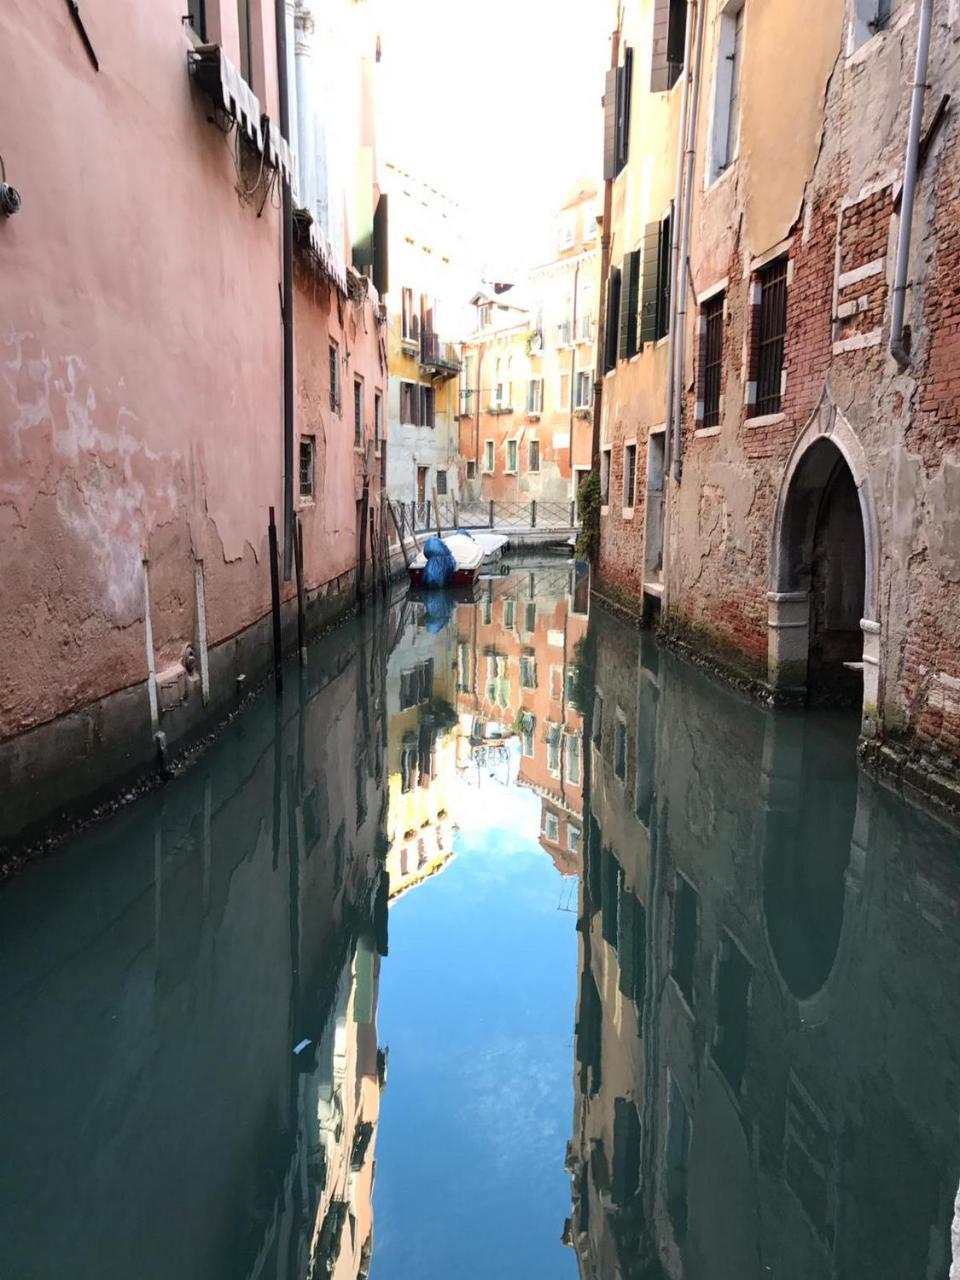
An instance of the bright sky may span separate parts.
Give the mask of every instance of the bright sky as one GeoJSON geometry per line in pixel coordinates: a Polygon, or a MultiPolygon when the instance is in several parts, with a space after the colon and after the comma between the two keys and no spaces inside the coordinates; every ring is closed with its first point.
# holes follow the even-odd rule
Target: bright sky
{"type": "Polygon", "coordinates": [[[382,37],[380,153],[463,204],[467,221],[494,276],[551,258],[555,248],[555,214],[571,186],[581,178],[600,179],[602,163],[602,96],[612,12],[610,0],[485,0],[477,5],[458,0],[379,0],[378,26],[382,37]]]}

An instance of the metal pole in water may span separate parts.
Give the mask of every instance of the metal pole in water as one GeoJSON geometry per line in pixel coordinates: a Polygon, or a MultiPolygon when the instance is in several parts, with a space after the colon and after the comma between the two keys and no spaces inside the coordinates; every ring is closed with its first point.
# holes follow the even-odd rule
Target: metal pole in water
{"type": "Polygon", "coordinates": [[[277,694],[282,693],[283,686],[282,675],[282,652],[279,575],[277,529],[275,518],[275,510],[272,505],[269,509],[269,522],[268,529],[270,564],[275,684],[277,694]]]}

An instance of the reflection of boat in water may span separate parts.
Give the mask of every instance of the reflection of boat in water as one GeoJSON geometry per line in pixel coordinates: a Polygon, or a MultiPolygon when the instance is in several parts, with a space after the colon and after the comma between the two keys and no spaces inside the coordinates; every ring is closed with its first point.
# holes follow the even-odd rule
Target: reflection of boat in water
{"type": "MultiPolygon", "coordinates": [[[[476,580],[482,564],[498,559],[508,541],[505,536],[492,533],[470,533],[463,531],[439,539],[454,558],[454,574],[445,585],[449,587],[471,586],[476,580]]],[[[427,566],[427,554],[422,550],[409,564],[409,574],[412,585],[417,587],[428,586],[423,577],[427,566]]]]}

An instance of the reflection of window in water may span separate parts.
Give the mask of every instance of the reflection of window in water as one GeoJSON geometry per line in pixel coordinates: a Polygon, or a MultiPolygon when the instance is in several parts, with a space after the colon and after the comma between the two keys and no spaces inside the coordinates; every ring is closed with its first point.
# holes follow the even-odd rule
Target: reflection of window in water
{"type": "Polygon", "coordinates": [[[462,641],[458,643],[457,660],[457,687],[459,692],[473,692],[473,681],[472,664],[470,658],[471,652],[469,642],[462,641]]]}
{"type": "Polygon", "coordinates": [[[510,688],[509,665],[506,656],[489,653],[486,656],[486,684],[485,695],[487,700],[503,707],[509,706],[510,698],[510,688]]]}
{"type": "Polygon", "coordinates": [[[623,884],[623,873],[616,856],[611,849],[607,848],[603,850],[601,906],[601,930],[604,940],[613,947],[617,947],[620,931],[620,900],[623,884]]]}
{"type": "Polygon", "coordinates": [[[559,829],[558,816],[555,812],[547,811],[544,816],[544,833],[549,841],[556,843],[559,835],[559,829]]]}
{"type": "Polygon", "coordinates": [[[786,1183],[796,1196],[817,1232],[826,1243],[832,1243],[834,1235],[832,1193],[833,1143],[825,1117],[791,1070],[786,1093],[784,1137],[784,1167],[786,1183]]]}
{"type": "Polygon", "coordinates": [[[717,1018],[712,1052],[714,1060],[733,1089],[740,1090],[746,1058],[750,986],[753,968],[730,934],[724,929],[720,943],[716,976],[716,1000],[717,1018]]]}
{"type": "Polygon", "coordinates": [[[563,689],[563,670],[561,666],[557,665],[551,665],[549,671],[549,691],[551,699],[555,701],[559,701],[561,697],[563,689]]]}
{"type": "Polygon", "coordinates": [[[639,821],[648,827],[653,798],[658,692],[657,687],[646,678],[642,678],[638,695],[635,800],[635,814],[639,821]]]}
{"type": "Polygon", "coordinates": [[[536,627],[536,603],[530,600],[525,607],[525,630],[529,632],[535,631],[536,627]]]}
{"type": "Polygon", "coordinates": [[[625,780],[627,755],[627,736],[625,719],[622,712],[617,708],[616,715],[614,745],[614,771],[617,778],[621,781],[625,780]]]}
{"type": "Polygon", "coordinates": [[[523,719],[522,732],[522,750],[524,757],[533,758],[535,753],[534,739],[536,720],[533,715],[526,714],[523,719]]]}
{"type": "Polygon", "coordinates": [[[630,1202],[639,1188],[641,1148],[641,1122],[634,1101],[619,1096],[614,1103],[614,1132],[612,1181],[611,1194],[614,1205],[625,1206],[630,1202]]]}
{"type": "Polygon", "coordinates": [[[567,838],[568,850],[575,854],[579,853],[581,844],[581,830],[577,827],[568,823],[567,838]]]}
{"type": "Polygon", "coordinates": [[[547,758],[548,768],[551,774],[559,777],[561,769],[561,751],[562,735],[560,726],[556,724],[548,724],[547,733],[547,758]]]}
{"type": "Polygon", "coordinates": [[[412,790],[419,771],[419,742],[416,735],[406,735],[401,750],[400,766],[401,780],[401,792],[405,794],[412,790]]]}
{"type": "Polygon", "coordinates": [[[504,599],[503,612],[503,625],[505,629],[512,630],[515,625],[515,613],[516,601],[511,597],[504,599]]]}
{"type": "MultiPolygon", "coordinates": [[[[619,989],[624,996],[635,1003],[639,1021],[645,990],[646,962],[646,915],[645,906],[634,893],[620,889],[617,949],[619,972],[619,989]]],[[[638,1030],[642,1035],[642,1028],[638,1022],[638,1030]]]]}
{"type": "Polygon", "coordinates": [[[569,704],[576,709],[578,706],[576,699],[576,692],[579,669],[576,665],[572,665],[567,668],[566,683],[566,698],[569,704]]]}
{"type": "Polygon", "coordinates": [[[579,786],[581,782],[581,742],[579,734],[570,734],[566,740],[566,771],[567,781],[574,786],[579,786]]]}
{"type": "Polygon", "coordinates": [[[430,700],[432,696],[433,680],[433,658],[428,658],[409,671],[401,672],[400,683],[400,709],[405,710],[411,707],[419,705],[430,700]]]}
{"type": "Polygon", "coordinates": [[[694,1005],[693,985],[698,929],[699,901],[697,892],[684,876],[677,872],[675,882],[672,960],[671,974],[690,1007],[694,1005]]]}
{"type": "Polygon", "coordinates": [[[603,696],[597,691],[594,699],[592,737],[593,745],[599,749],[602,743],[603,713],[603,696]]]}
{"type": "Polygon", "coordinates": [[[537,674],[536,653],[531,650],[520,655],[520,681],[522,689],[537,689],[537,674]]]}
{"type": "Polygon", "coordinates": [[[484,625],[491,625],[493,617],[493,603],[492,596],[488,594],[485,598],[483,604],[483,621],[484,625]]]}
{"type": "Polygon", "coordinates": [[[686,1234],[688,1210],[687,1194],[689,1149],[690,1143],[690,1121],[687,1106],[672,1074],[668,1074],[668,1119],[664,1177],[668,1213],[678,1242],[682,1242],[686,1234]]]}

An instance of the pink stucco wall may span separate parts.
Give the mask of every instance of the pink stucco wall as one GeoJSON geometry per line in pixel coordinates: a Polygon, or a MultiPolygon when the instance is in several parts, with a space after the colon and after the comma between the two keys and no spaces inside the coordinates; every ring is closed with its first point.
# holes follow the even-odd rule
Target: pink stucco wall
{"type": "MultiPolygon", "coordinates": [[[[282,524],[282,354],[280,312],[281,238],[278,212],[269,199],[262,211],[239,197],[232,145],[208,119],[210,104],[188,77],[184,0],[129,0],[121,18],[112,0],[86,0],[80,8],[101,66],[93,69],[65,5],[6,0],[0,7],[0,150],[24,208],[0,228],[0,741],[147,677],[143,560],[148,560],[153,636],[158,670],[180,658],[185,642],[196,643],[195,564],[202,559],[209,645],[240,632],[268,610],[267,511],[272,503],[282,524]]],[[[353,565],[356,544],[352,404],[346,379],[343,437],[328,430],[323,504],[304,516],[308,583],[314,585],[353,565]]],[[[340,325],[336,295],[313,287],[296,299],[298,384],[308,394],[297,415],[299,428],[326,361],[325,325],[340,325]]],[[[354,358],[366,381],[372,430],[374,385],[381,376],[374,307],[342,301],[343,322],[358,333],[354,358]]],[[[273,3],[264,0],[254,41],[254,84],[264,110],[277,117],[273,3]]],[[[228,56],[238,62],[235,6],[223,0],[223,39],[228,56]]],[[[212,28],[219,23],[219,0],[206,0],[212,28]]]]}

